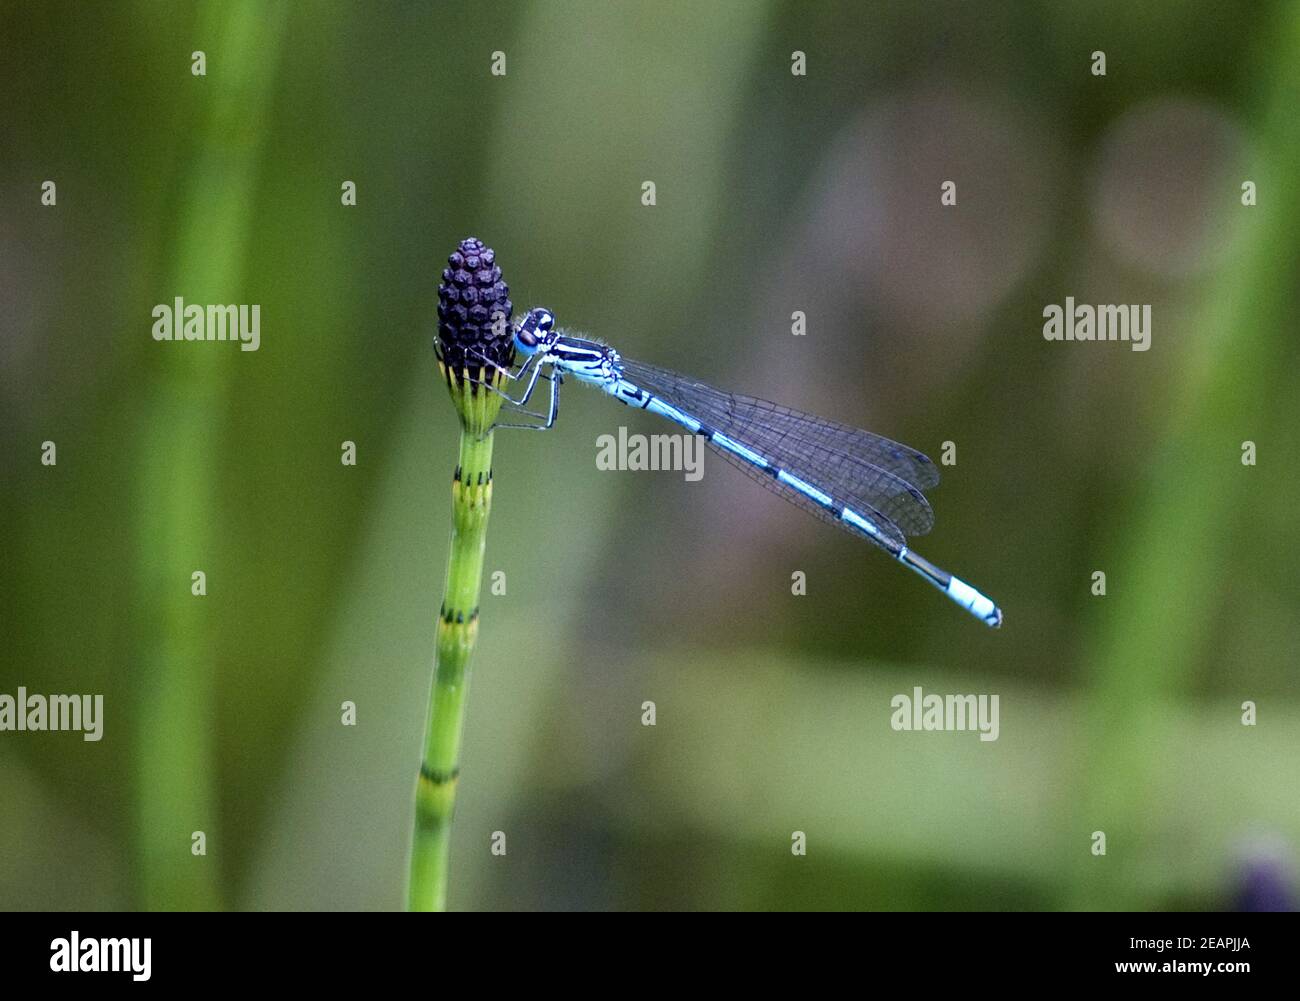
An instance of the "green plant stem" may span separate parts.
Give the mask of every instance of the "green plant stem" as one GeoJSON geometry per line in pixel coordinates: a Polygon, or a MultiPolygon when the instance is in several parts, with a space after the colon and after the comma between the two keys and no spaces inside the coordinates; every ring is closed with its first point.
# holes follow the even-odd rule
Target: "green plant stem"
{"type": "Polygon", "coordinates": [[[479,603],[487,525],[491,505],[493,440],[490,431],[479,438],[468,428],[461,429],[459,461],[452,487],[453,523],[445,590],[438,626],[436,656],[425,748],[416,791],[415,827],[409,883],[409,908],[413,911],[445,911],[452,816],[454,809],[469,663],[477,636],[479,603]]]}

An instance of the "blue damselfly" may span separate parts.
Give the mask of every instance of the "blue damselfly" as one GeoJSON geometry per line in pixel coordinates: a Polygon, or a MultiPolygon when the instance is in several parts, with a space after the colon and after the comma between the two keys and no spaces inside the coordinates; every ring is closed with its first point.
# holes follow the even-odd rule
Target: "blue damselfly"
{"type": "Polygon", "coordinates": [[[906,537],[930,531],[934,515],[922,491],[939,483],[936,466],[921,452],[874,434],[749,397],[728,393],[667,370],[621,357],[613,347],[561,331],[549,309],[531,309],[514,332],[514,348],[526,360],[506,377],[524,387],[518,397],[483,384],[541,423],[499,423],[495,426],[546,430],[554,425],[558,412],[560,387],[566,375],[594,386],[627,405],[658,414],[705,438],[711,449],[774,492],[825,521],[872,542],[990,626],[1000,627],[1003,615],[993,601],[965,582],[928,562],[909,548],[906,537]],[[549,408],[545,414],[525,410],[541,378],[550,381],[549,408]]]}

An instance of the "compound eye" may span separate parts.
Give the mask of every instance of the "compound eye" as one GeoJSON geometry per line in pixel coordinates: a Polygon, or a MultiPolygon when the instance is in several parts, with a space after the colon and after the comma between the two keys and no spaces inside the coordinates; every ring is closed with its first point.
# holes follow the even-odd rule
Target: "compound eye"
{"type": "Polygon", "coordinates": [[[532,330],[527,326],[522,326],[517,333],[517,340],[525,347],[534,347],[538,344],[538,339],[532,330]]]}

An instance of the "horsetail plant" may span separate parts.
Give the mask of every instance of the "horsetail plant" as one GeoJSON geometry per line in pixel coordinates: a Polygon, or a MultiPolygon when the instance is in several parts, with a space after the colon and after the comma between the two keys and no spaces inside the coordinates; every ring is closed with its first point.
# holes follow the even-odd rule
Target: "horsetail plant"
{"type": "Polygon", "coordinates": [[[409,881],[409,909],[416,912],[445,910],[452,815],[454,810],[469,663],[476,641],[486,528],[491,507],[493,428],[503,397],[487,387],[499,387],[514,359],[512,306],[492,249],[473,237],[463,240],[449,258],[439,287],[438,334],[434,345],[439,367],[460,421],[459,458],[452,484],[452,527],[444,597],[440,612],[424,754],[416,785],[414,830],[409,881]]]}

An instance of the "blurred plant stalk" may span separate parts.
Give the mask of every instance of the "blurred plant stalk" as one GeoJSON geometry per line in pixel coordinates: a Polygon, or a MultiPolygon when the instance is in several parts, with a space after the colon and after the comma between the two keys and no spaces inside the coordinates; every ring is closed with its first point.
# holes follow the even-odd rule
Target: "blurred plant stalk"
{"type": "MultiPolygon", "coordinates": [[[[452,527],[444,596],[438,623],[434,672],[424,753],[415,793],[415,822],[409,882],[409,909],[413,911],[442,911],[446,909],[451,826],[454,811],[469,664],[476,643],[486,530],[491,508],[493,436],[491,430],[503,398],[478,383],[487,379],[487,369],[450,375],[442,360],[438,361],[461,420],[459,459],[452,485],[452,527]]],[[[504,378],[498,371],[490,381],[499,389],[504,378]]]]}
{"type": "MultiPolygon", "coordinates": [[[[1161,707],[1194,685],[1192,673],[1215,642],[1215,622],[1223,601],[1188,600],[1186,581],[1224,563],[1224,551],[1235,543],[1229,526],[1254,488],[1238,463],[1240,441],[1269,427],[1269,400],[1289,391],[1294,375],[1288,364],[1295,338],[1295,265],[1300,247],[1294,222],[1300,212],[1300,133],[1295,127],[1296,96],[1300,93],[1300,7],[1282,4],[1270,31],[1269,59],[1261,62],[1253,131],[1268,155],[1252,162],[1246,174],[1271,194],[1269,209],[1246,209],[1239,257],[1207,286],[1196,323],[1184,323],[1185,367],[1175,375],[1180,399],[1136,501],[1136,511],[1113,567],[1132,596],[1099,623],[1083,662],[1093,692],[1088,723],[1085,781],[1075,787],[1075,831],[1099,829],[1129,845],[1158,845],[1164,815],[1151,806],[1162,779],[1160,757],[1135,750],[1163,737],[1169,727],[1161,707]],[[1176,526],[1178,545],[1168,544],[1171,526],[1176,526]]],[[[1087,850],[1075,852],[1066,901],[1069,909],[1143,909],[1149,859],[1131,850],[1103,867],[1087,850]]],[[[1210,581],[1207,594],[1221,585],[1210,581]]]]}
{"type": "MultiPolygon", "coordinates": [[[[216,495],[220,437],[212,430],[218,425],[234,364],[250,355],[208,350],[221,344],[159,344],[168,356],[142,408],[136,508],[141,608],[147,609],[137,725],[135,837],[141,884],[135,889],[144,910],[192,910],[221,908],[216,790],[218,778],[214,705],[216,626],[205,597],[191,594],[191,573],[203,570],[211,587],[220,587],[223,576],[211,562],[218,512],[216,495]],[[195,849],[197,832],[203,832],[204,853],[195,849]]],[[[236,302],[244,281],[262,139],[287,6],[247,1],[203,8],[194,32],[207,56],[207,75],[192,76],[185,62],[178,63],[176,87],[199,87],[206,114],[194,142],[171,271],[157,298],[167,303],[177,294],[198,302],[236,302]]]]}

